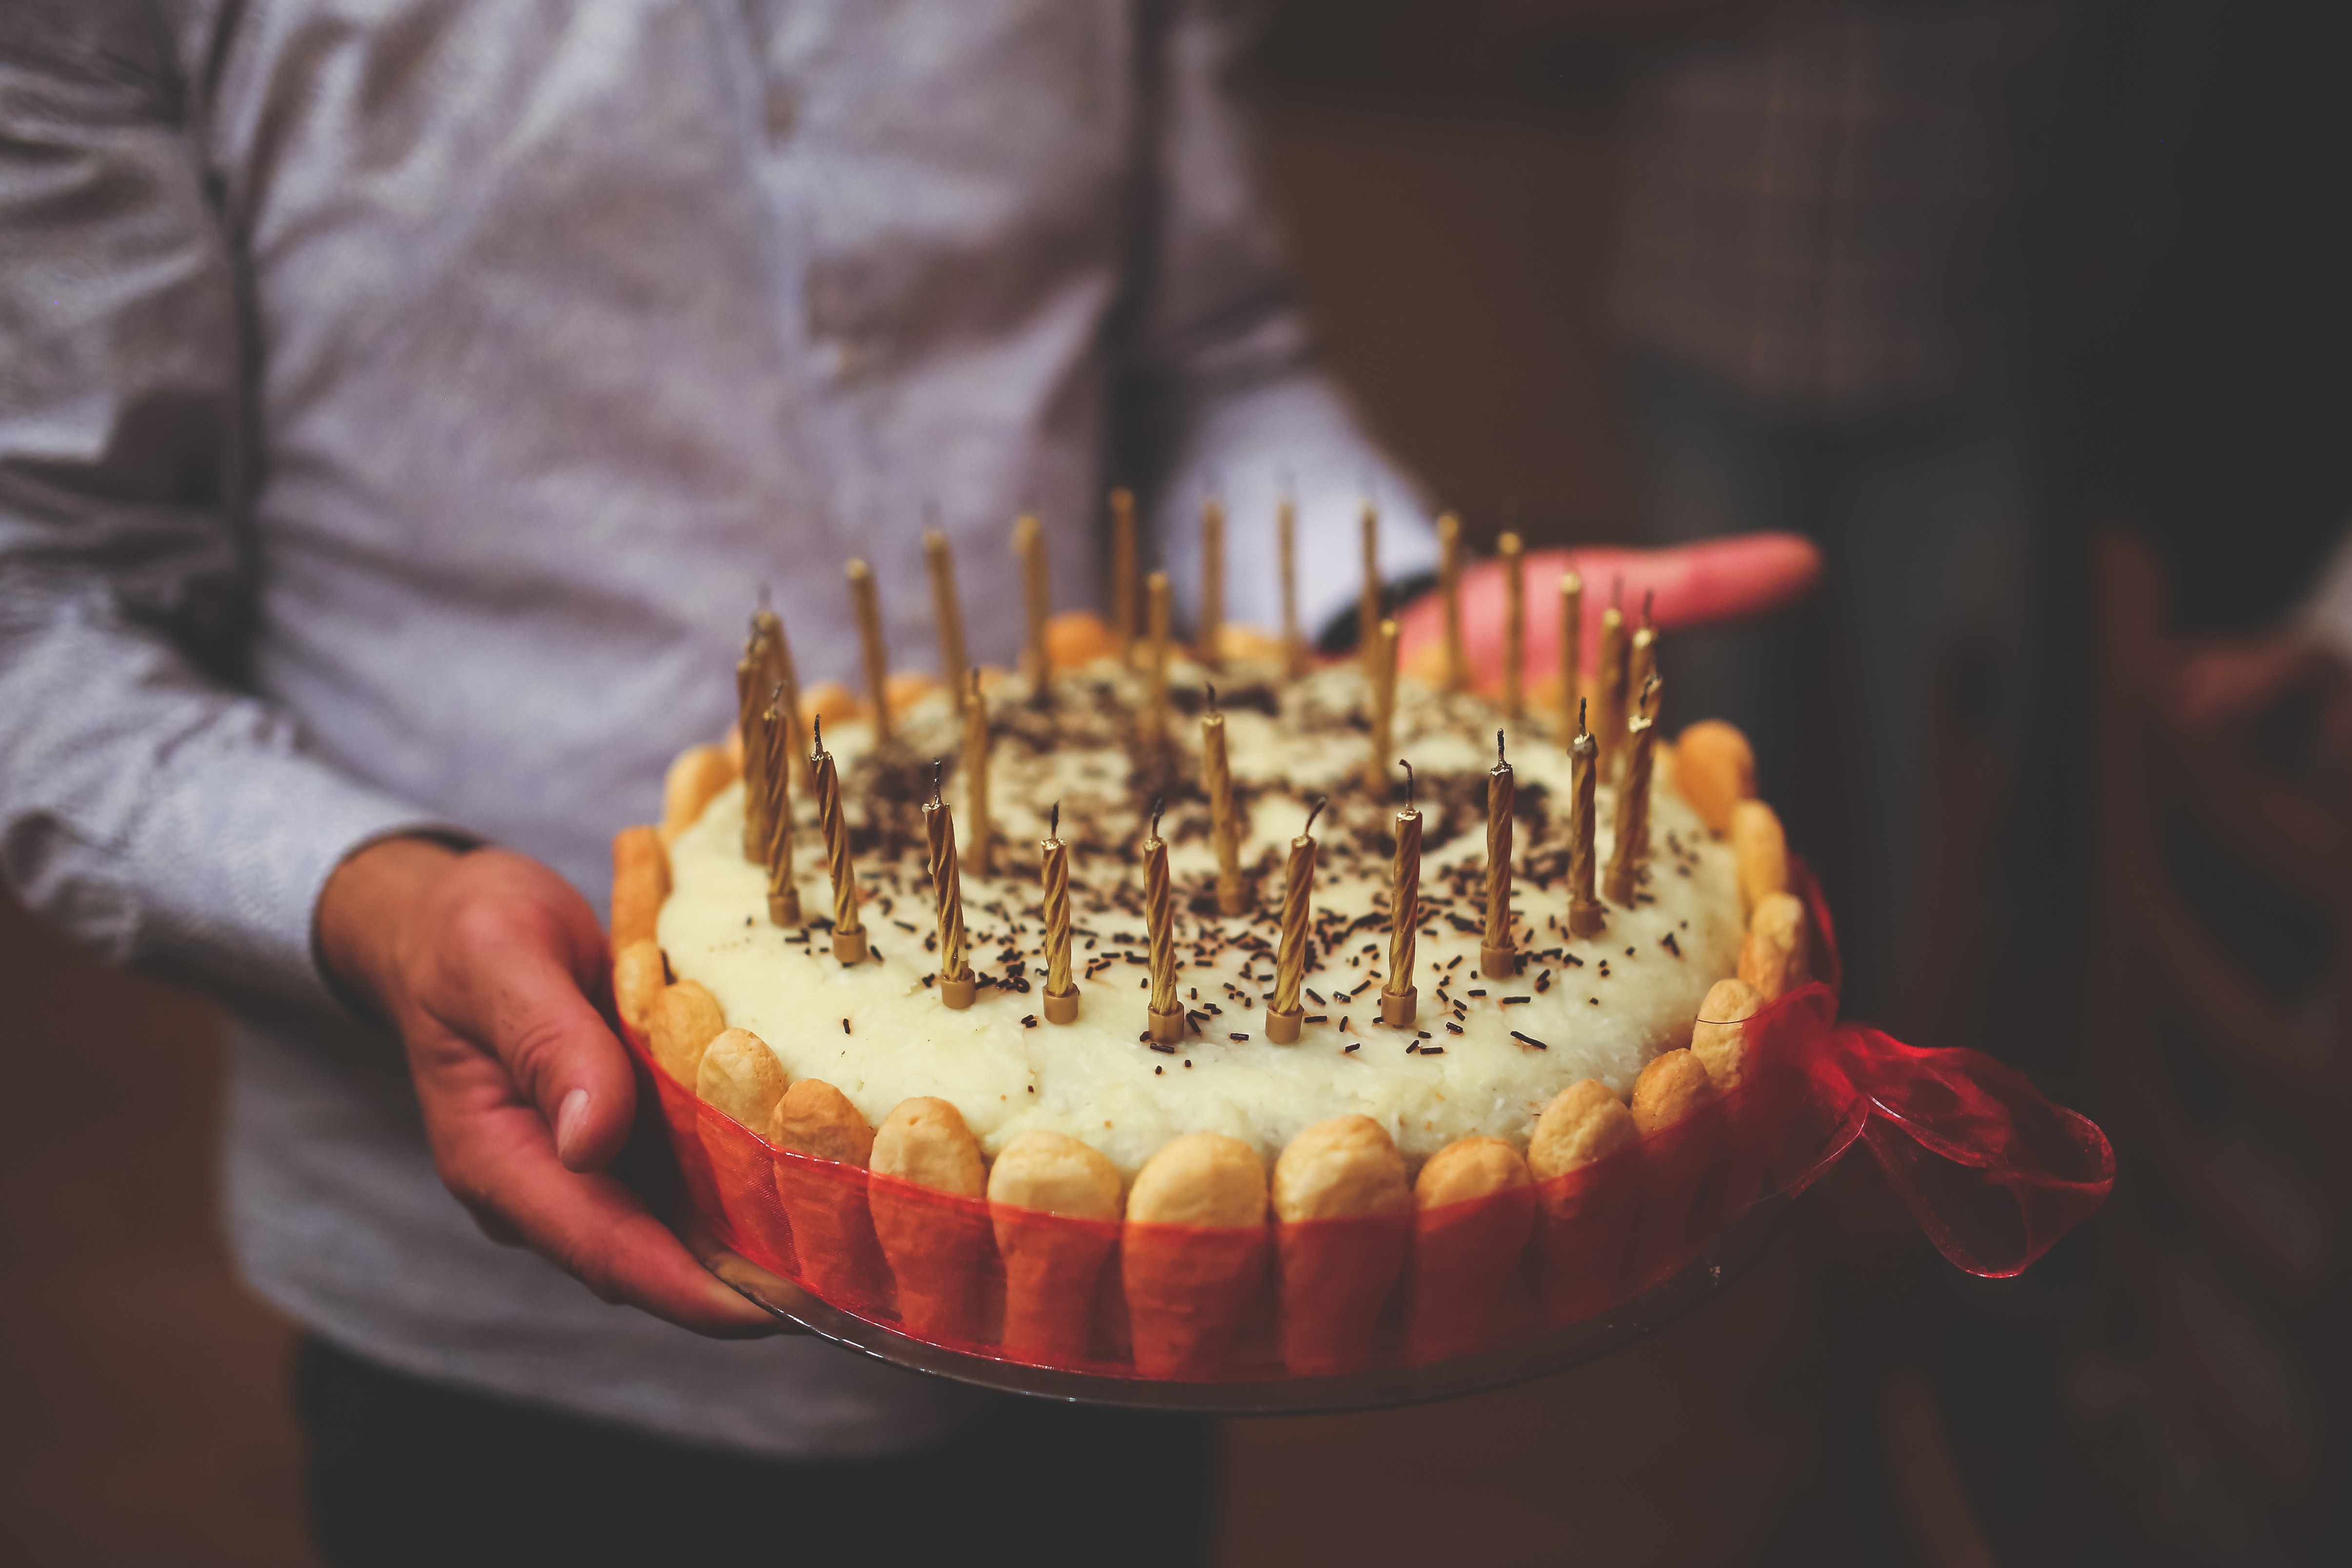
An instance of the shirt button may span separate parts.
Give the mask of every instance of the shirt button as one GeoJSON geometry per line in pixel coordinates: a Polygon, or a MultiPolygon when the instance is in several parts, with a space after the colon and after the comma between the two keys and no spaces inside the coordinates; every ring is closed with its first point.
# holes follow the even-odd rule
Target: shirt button
{"type": "Polygon", "coordinates": [[[772,141],[782,141],[791,133],[797,118],[797,99],[791,87],[779,83],[771,83],[764,94],[763,116],[766,133],[772,141]]]}

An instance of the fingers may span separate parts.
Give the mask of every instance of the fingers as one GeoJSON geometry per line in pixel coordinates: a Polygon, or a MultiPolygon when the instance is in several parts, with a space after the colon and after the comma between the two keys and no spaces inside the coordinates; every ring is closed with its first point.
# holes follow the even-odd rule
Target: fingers
{"type": "Polygon", "coordinates": [[[445,1031],[410,1046],[421,1105],[441,1178],[494,1239],[511,1237],[562,1268],[607,1301],[631,1305],[696,1332],[719,1337],[748,1337],[774,1331],[772,1319],[705,1270],[628,1187],[607,1173],[570,1171],[556,1156],[554,1134],[536,1106],[520,1094],[502,1064],[445,1031]]]}
{"type": "MultiPolygon", "coordinates": [[[[1821,553],[1811,542],[1791,534],[1751,533],[1653,551],[1605,547],[1537,552],[1525,556],[1527,679],[1538,681],[1554,669],[1559,626],[1558,579],[1567,570],[1580,573],[1586,584],[1581,661],[1590,669],[1597,660],[1602,612],[1622,587],[1622,606],[1629,622],[1637,620],[1647,596],[1656,626],[1664,630],[1738,619],[1780,609],[1803,596],[1821,574],[1821,553]]],[[[1465,649],[1472,669],[1497,679],[1502,658],[1505,589],[1498,565],[1488,562],[1464,573],[1463,584],[1465,649]]],[[[1407,665],[1443,638],[1443,605],[1426,595],[1403,612],[1402,656],[1407,665]]]]}
{"type": "Polygon", "coordinates": [[[628,1136],[635,1111],[635,1086],[628,1057],[598,1013],[586,987],[604,971],[602,937],[583,900],[552,873],[520,857],[467,867],[467,884],[452,891],[411,1001],[415,1016],[403,1018],[404,1034],[436,1026],[479,1047],[502,1064],[526,1101],[538,1110],[564,1163],[576,1171],[601,1169],[617,1155],[628,1136]]]}

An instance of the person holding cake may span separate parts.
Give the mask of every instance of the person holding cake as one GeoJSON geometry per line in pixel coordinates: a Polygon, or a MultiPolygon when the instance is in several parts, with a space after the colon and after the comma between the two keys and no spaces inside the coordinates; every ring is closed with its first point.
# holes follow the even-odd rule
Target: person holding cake
{"type": "MultiPolygon", "coordinates": [[[[311,1333],[300,1381],[321,1544],[339,1563],[448,1556],[451,1541],[578,1561],[798,1542],[814,1561],[958,1543],[975,1511],[1044,1472],[1071,1501],[1034,1523],[1033,1558],[1074,1561],[1105,1516],[1150,1522],[1129,1559],[1196,1553],[1209,1468],[1203,1428],[999,1405],[797,1339],[764,1339],[774,1324],[698,1266],[615,1170],[635,1112],[628,1059],[603,1017],[606,836],[656,795],[671,757],[737,717],[712,668],[733,659],[740,612],[766,584],[814,679],[859,668],[841,563],[871,560],[880,628],[910,648],[928,627],[922,536],[928,513],[961,551],[973,655],[1008,663],[1024,630],[1006,519],[1033,512],[1063,602],[1092,598],[1102,491],[1116,476],[1141,481],[1151,543],[1192,612],[1201,497],[1218,489],[1232,518],[1224,618],[1276,624],[1273,515],[1289,488],[1309,634],[1353,607],[1363,497],[1378,497],[1377,571],[1402,583],[1439,559],[1416,494],[1318,370],[1255,198],[1223,78],[1232,39],[1213,6],[1129,12],[1046,3],[849,10],[813,22],[761,6],[392,7],[362,23],[323,6],[149,8],[118,0],[18,8],[0,78],[0,871],[26,904],[113,959],[210,990],[236,1013],[226,1208],[247,1279],[311,1333]]],[[[1754,609],[1802,588],[1811,558],[1733,544],[1621,562],[1629,596],[1658,584],[1660,620],[1754,609]]]]}

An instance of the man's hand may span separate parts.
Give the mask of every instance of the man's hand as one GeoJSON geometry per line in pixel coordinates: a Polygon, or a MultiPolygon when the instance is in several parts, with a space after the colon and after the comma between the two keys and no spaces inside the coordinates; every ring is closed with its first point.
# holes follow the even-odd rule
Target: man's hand
{"type": "MultiPolygon", "coordinates": [[[[1790,534],[1756,533],[1651,552],[1605,546],[1532,552],[1526,556],[1526,679],[1530,689],[1557,669],[1559,578],[1572,569],[1583,577],[1582,669],[1595,668],[1601,613],[1618,595],[1629,626],[1638,626],[1645,597],[1653,597],[1652,616],[1661,630],[1742,618],[1782,607],[1807,593],[1821,574],[1821,554],[1810,542],[1790,534]]],[[[1491,560],[1464,571],[1462,594],[1465,658],[1475,682],[1491,690],[1502,676],[1506,588],[1501,565],[1491,560]]],[[[1402,619],[1402,664],[1432,678],[1443,668],[1444,607],[1439,595],[1429,594],[1405,608],[1402,619]]]]}
{"type": "Polygon", "coordinates": [[[604,1171],[627,1140],[635,1110],[630,1058],[597,1013],[593,998],[604,988],[608,960],[604,934],[584,900],[557,875],[530,858],[492,847],[462,854],[425,840],[395,837],[356,853],[331,876],[317,909],[319,949],[331,975],[398,1027],[440,1177],[493,1240],[528,1247],[564,1268],[606,1301],[626,1303],[707,1336],[741,1337],[776,1331],[775,1321],[706,1271],[623,1182],[604,1171]]]}

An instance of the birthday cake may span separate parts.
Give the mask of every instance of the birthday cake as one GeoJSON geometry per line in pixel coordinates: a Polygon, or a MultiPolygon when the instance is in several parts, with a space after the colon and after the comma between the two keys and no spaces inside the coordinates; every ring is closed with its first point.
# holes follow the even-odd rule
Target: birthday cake
{"type": "Polygon", "coordinates": [[[1317,668],[1271,639],[1227,637],[1244,654],[1199,663],[1160,636],[1121,640],[1087,616],[1034,637],[1025,674],[950,671],[946,682],[886,681],[876,643],[870,700],[796,699],[781,626],[762,618],[738,676],[744,723],[735,748],[697,747],[673,768],[663,822],[615,840],[615,1006],[662,1071],[771,1147],[991,1205],[1099,1222],[1244,1227],[1441,1207],[1557,1177],[1673,1124],[1742,1079],[1742,1023],[1806,974],[1806,915],[1790,894],[1778,821],[1752,795],[1745,741],[1715,722],[1659,742],[1648,646],[1612,616],[1593,682],[1603,732],[1397,674],[1392,623],[1365,658],[1317,668]]]}

